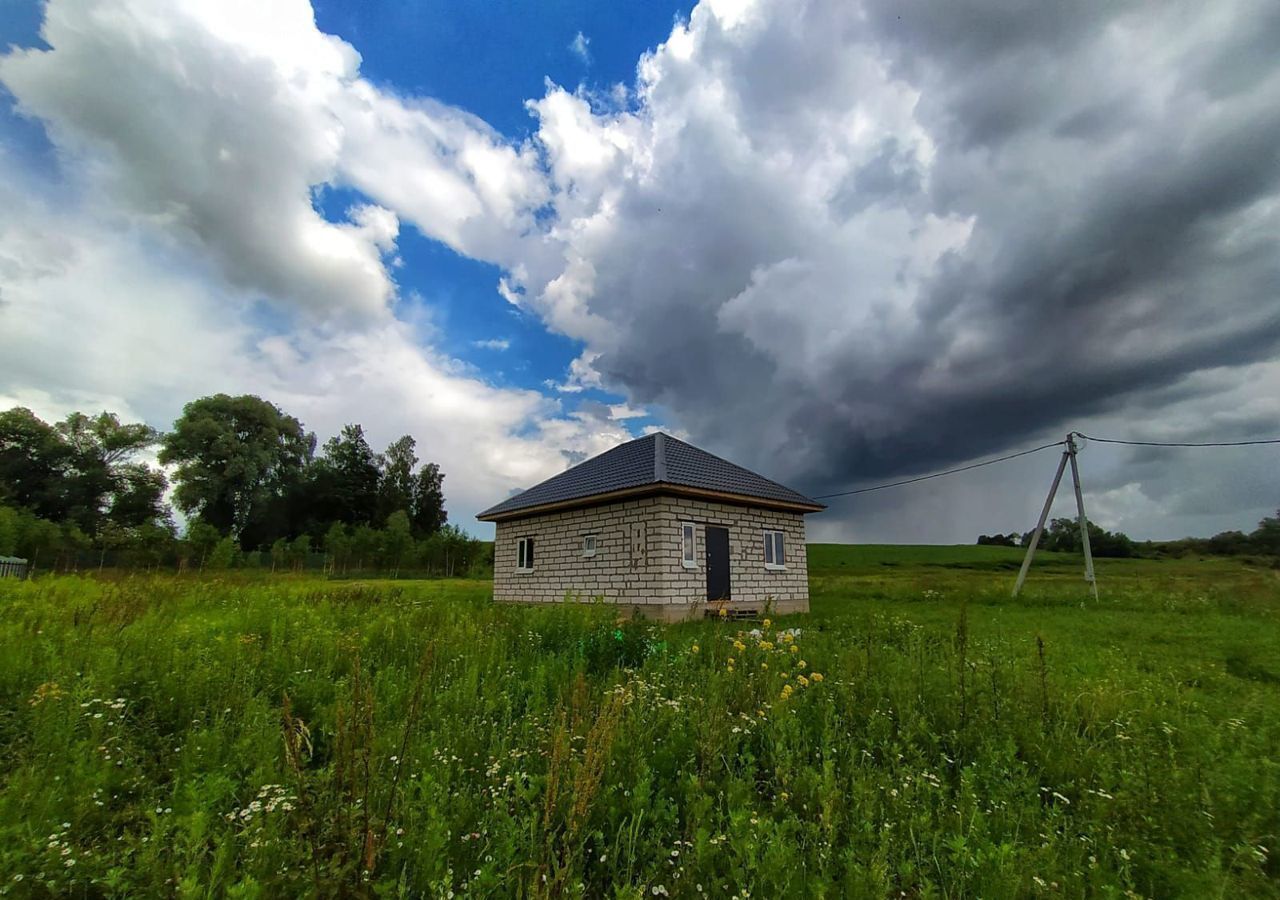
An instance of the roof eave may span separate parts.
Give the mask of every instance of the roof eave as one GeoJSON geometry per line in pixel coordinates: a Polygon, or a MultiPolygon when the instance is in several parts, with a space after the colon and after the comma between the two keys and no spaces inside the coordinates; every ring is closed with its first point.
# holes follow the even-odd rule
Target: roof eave
{"type": "Polygon", "coordinates": [[[799,502],[705,489],[665,482],[647,484],[635,487],[513,509],[497,511],[490,509],[476,515],[479,521],[494,522],[507,521],[558,511],[605,504],[622,500],[659,495],[680,496],[717,501],[738,505],[756,506],[775,510],[805,514],[825,510],[827,506],[815,501],[799,502]]]}

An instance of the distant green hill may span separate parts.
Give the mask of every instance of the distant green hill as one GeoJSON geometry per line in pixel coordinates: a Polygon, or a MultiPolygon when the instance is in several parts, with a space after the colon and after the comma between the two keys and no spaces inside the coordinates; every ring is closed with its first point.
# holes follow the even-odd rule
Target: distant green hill
{"type": "MultiPolygon", "coordinates": [[[[899,567],[936,567],[958,569],[996,570],[1016,570],[1020,565],[1025,551],[1020,548],[979,545],[895,545],[873,544],[818,544],[808,544],[808,567],[812,574],[847,574],[858,572],[882,571],[899,567]]],[[[1072,554],[1037,551],[1036,565],[1056,563],[1079,564],[1079,556],[1072,554]]]]}

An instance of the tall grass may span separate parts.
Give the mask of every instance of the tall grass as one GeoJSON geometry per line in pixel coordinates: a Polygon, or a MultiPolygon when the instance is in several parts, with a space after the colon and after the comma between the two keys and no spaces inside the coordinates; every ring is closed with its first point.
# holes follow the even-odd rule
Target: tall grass
{"type": "Polygon", "coordinates": [[[338,584],[305,580],[256,583],[137,578],[111,583],[69,577],[0,586],[0,889],[14,896],[281,896],[766,897],[1279,896],[1275,847],[1280,833],[1280,686],[1272,682],[1277,619],[1263,599],[1198,603],[1206,588],[1150,596],[1137,584],[1106,611],[1085,610],[1048,590],[1019,603],[953,585],[819,583],[815,615],[757,626],[715,621],[668,628],[615,620],[608,608],[581,606],[532,609],[490,604],[485,582],[338,584]],[[1166,659],[1148,647],[1152,635],[1196,632],[1222,661],[1166,659]]]}

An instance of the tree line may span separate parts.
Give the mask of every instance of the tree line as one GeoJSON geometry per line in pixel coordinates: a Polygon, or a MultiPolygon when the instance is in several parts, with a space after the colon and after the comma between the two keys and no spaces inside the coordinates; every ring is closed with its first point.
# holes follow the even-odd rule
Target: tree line
{"type": "Polygon", "coordinates": [[[486,566],[488,546],[448,523],[443,494],[444,474],[434,462],[420,463],[414,438],[405,434],[380,453],[373,451],[360,424],[349,424],[317,449],[317,437],[276,405],[257,396],[216,394],[189,402],[167,433],[141,423],[126,423],[109,411],[93,416],[78,412],[50,425],[22,406],[0,412],[0,554],[26,557],[35,568],[77,569],[88,566],[206,568],[259,567],[280,571],[322,567],[332,574],[412,570],[452,576],[486,566]],[[186,524],[179,530],[167,494],[186,524]]]}
{"type": "MultiPolygon", "coordinates": [[[[1120,558],[1163,555],[1181,556],[1186,554],[1280,556],[1280,509],[1275,516],[1262,518],[1255,530],[1247,534],[1239,530],[1223,532],[1208,538],[1189,537],[1174,541],[1153,541],[1135,542],[1122,532],[1110,532],[1086,519],[1091,551],[1095,556],[1120,558]]],[[[1083,552],[1077,519],[1063,517],[1051,520],[1041,537],[1039,548],[1059,552],[1083,552]]],[[[1007,534],[980,535],[977,544],[1028,548],[1034,533],[1032,529],[1023,533],[1011,532],[1007,534]]]]}

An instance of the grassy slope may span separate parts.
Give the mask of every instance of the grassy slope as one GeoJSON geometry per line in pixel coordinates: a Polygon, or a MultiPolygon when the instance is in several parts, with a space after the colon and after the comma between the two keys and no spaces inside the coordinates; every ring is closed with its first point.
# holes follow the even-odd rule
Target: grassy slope
{"type": "Polygon", "coordinates": [[[67,578],[0,586],[0,757],[0,889],[20,895],[153,895],[206,890],[259,897],[308,892],[408,894],[651,896],[659,886],[674,896],[742,896],[1072,896],[1280,896],[1280,582],[1275,571],[1228,561],[1100,561],[1101,603],[1088,598],[1074,558],[1045,558],[1017,602],[1008,597],[1019,555],[1005,548],[817,547],[811,548],[812,616],[798,618],[800,655],[762,647],[731,625],[616,626],[607,610],[494,607],[485,582],[329,584],[313,579],[133,579],[114,584],[67,578]],[[287,694],[312,743],[296,771],[283,748],[281,699],[287,694]],[[800,657],[827,679],[780,701],[781,670],[797,676],[800,657]],[[417,673],[426,687],[414,715],[417,673]]]}

